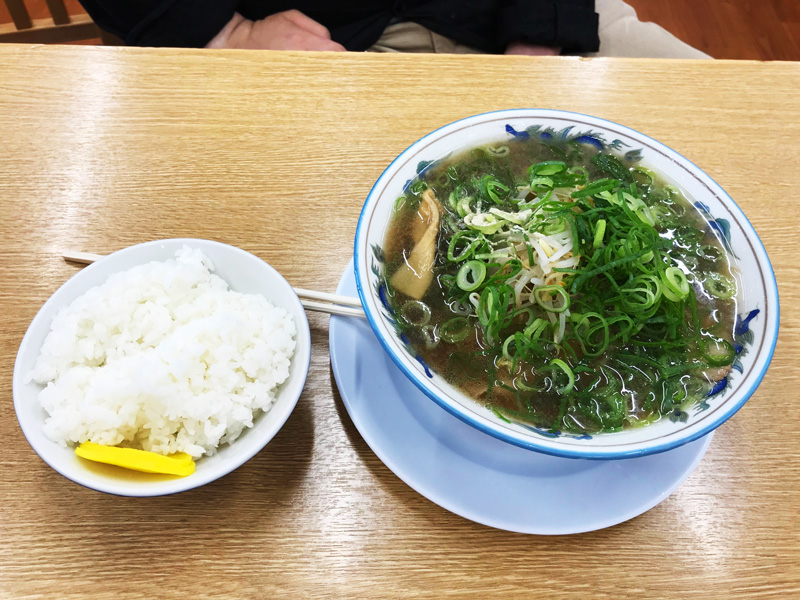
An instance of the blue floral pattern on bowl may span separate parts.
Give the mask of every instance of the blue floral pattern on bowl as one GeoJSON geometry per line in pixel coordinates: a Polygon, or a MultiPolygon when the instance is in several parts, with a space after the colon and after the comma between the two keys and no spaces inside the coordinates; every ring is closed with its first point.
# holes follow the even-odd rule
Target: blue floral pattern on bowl
{"type": "MultiPolygon", "coordinates": [[[[631,147],[627,143],[619,139],[614,139],[609,142],[603,133],[591,130],[574,132],[574,125],[557,130],[551,127],[543,127],[539,125],[532,125],[521,131],[517,131],[510,124],[506,124],[505,129],[507,133],[516,138],[525,140],[535,135],[546,140],[552,139],[577,142],[590,145],[600,151],[611,150],[621,151],[624,147],[631,147]]],[[[625,159],[631,162],[638,162],[643,157],[641,148],[628,150],[623,155],[625,159]]]]}

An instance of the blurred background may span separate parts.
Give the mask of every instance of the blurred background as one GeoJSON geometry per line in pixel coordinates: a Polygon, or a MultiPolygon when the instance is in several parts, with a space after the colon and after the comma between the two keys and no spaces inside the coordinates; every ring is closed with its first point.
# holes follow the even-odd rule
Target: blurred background
{"type": "MultiPolygon", "coordinates": [[[[641,20],[655,22],[689,44],[719,59],[787,60],[793,61],[800,60],[800,0],[659,0],[627,0],[637,11],[641,20]]],[[[21,18],[19,12],[12,18],[14,7],[22,4],[23,0],[1,0],[0,5],[0,42],[21,42],[80,43],[94,44],[101,43],[101,34],[87,16],[77,0],[24,0],[31,18],[30,25],[19,32],[12,22],[21,18]]],[[[102,41],[111,45],[120,41],[103,34],[102,41]]]]}

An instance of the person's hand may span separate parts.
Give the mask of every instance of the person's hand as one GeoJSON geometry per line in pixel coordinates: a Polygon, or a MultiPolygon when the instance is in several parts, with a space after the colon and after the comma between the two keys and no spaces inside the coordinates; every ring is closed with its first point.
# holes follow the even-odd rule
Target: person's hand
{"type": "Polygon", "coordinates": [[[505,51],[506,56],[507,55],[548,56],[560,54],[560,48],[556,48],[545,46],[535,45],[522,42],[515,42],[510,44],[509,44],[505,51]]]}
{"type": "Polygon", "coordinates": [[[327,28],[297,10],[290,10],[271,15],[259,21],[249,21],[237,13],[225,27],[207,44],[206,48],[229,48],[252,49],[333,51],[346,51],[343,46],[331,40],[330,33],[327,28]]]}

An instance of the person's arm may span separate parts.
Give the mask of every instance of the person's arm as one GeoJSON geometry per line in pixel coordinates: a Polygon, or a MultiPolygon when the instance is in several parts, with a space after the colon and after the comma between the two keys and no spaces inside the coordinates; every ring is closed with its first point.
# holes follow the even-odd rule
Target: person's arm
{"type": "Polygon", "coordinates": [[[570,52],[585,52],[596,51],[599,46],[598,25],[598,17],[594,10],[594,0],[505,0],[499,12],[497,37],[501,45],[506,48],[506,53],[523,54],[556,54],[562,50],[570,52]]]}
{"type": "Polygon", "coordinates": [[[507,45],[505,52],[506,55],[548,56],[560,55],[561,48],[557,47],[546,46],[526,43],[527,42],[513,42],[507,45]]]}
{"type": "Polygon", "coordinates": [[[128,45],[145,46],[233,48],[299,50],[344,50],[343,46],[331,40],[329,32],[325,27],[296,10],[280,12],[258,21],[247,20],[235,11],[240,0],[139,0],[135,2],[128,0],[81,0],[84,7],[99,27],[123,39],[128,45]]]}
{"type": "Polygon", "coordinates": [[[283,50],[346,51],[343,46],[331,40],[330,33],[327,28],[297,10],[290,10],[271,15],[259,21],[249,21],[237,13],[231,19],[205,47],[212,48],[266,49],[283,50]]]}

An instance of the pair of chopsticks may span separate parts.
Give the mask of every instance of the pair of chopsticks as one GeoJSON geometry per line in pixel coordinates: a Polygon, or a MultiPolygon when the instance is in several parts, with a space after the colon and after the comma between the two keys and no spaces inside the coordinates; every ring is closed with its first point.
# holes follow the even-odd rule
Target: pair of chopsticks
{"type": "MultiPolygon", "coordinates": [[[[300,300],[302,305],[308,310],[343,316],[352,316],[365,318],[365,314],[361,306],[359,299],[351,297],[293,287],[300,300]]],[[[90,253],[73,251],[65,251],[62,255],[65,260],[81,264],[91,264],[104,256],[90,253]]]]}

